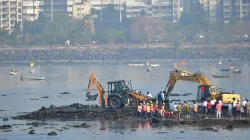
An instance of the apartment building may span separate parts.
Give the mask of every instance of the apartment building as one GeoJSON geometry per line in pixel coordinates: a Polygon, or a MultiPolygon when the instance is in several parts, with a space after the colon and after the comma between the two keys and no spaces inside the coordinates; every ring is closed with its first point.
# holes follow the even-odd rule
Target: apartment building
{"type": "Polygon", "coordinates": [[[248,15],[250,11],[250,0],[222,0],[221,9],[222,9],[221,12],[222,17],[221,15],[221,17],[223,22],[226,23],[230,23],[230,21],[232,18],[237,19],[239,20],[245,16],[249,16],[248,15]]]}
{"type": "Polygon", "coordinates": [[[33,21],[38,19],[39,15],[40,12],[44,12],[43,11],[44,0],[23,0],[23,20],[33,21]]]}
{"type": "Polygon", "coordinates": [[[22,31],[23,24],[22,21],[22,0],[0,0],[0,28],[3,29],[8,30],[10,32],[12,31],[14,26],[15,26],[17,22],[19,26],[21,31],[22,31]]]}

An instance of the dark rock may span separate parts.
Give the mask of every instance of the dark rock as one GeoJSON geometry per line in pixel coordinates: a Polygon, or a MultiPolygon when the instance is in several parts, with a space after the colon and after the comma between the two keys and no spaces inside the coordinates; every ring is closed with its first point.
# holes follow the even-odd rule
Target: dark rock
{"type": "Polygon", "coordinates": [[[159,124],[160,121],[158,121],[160,120],[154,117],[152,119],[152,124],[159,124]]]}
{"type": "Polygon", "coordinates": [[[184,131],[180,131],[179,133],[184,133],[184,131]]]}
{"type": "Polygon", "coordinates": [[[62,94],[71,94],[68,92],[61,92],[63,93],[59,93],[62,94]]]}
{"type": "Polygon", "coordinates": [[[99,130],[107,130],[105,129],[107,128],[103,127],[99,130]]]}
{"type": "Polygon", "coordinates": [[[136,131],[136,129],[132,129],[131,131],[136,131]]]}
{"type": "Polygon", "coordinates": [[[86,124],[87,123],[83,123],[80,125],[75,125],[71,127],[80,128],[87,128],[92,127],[86,124]]]}
{"type": "Polygon", "coordinates": [[[211,127],[206,127],[208,128],[203,128],[199,130],[204,131],[212,131],[217,130],[211,127]]]}
{"type": "Polygon", "coordinates": [[[13,130],[3,130],[5,131],[0,131],[3,132],[11,132],[13,130]]]}
{"type": "Polygon", "coordinates": [[[1,111],[7,111],[5,110],[0,110],[1,111]]]}
{"type": "Polygon", "coordinates": [[[8,121],[10,119],[6,118],[3,118],[3,121],[8,121]]]}
{"type": "Polygon", "coordinates": [[[38,99],[32,99],[34,98],[30,99],[31,100],[40,100],[38,99]]]}
{"type": "Polygon", "coordinates": [[[1,95],[4,96],[8,96],[5,94],[1,95]]]}
{"type": "Polygon", "coordinates": [[[1,127],[0,125],[0,130],[7,129],[9,129],[13,127],[10,125],[2,125],[1,127]]]}
{"type": "Polygon", "coordinates": [[[39,127],[39,125],[48,125],[48,123],[43,123],[35,122],[31,122],[33,123],[28,123],[25,125],[31,125],[35,127],[39,127]]]}
{"type": "Polygon", "coordinates": [[[43,98],[50,98],[47,96],[43,96],[45,97],[40,97],[43,98]]]}
{"type": "Polygon", "coordinates": [[[51,132],[47,134],[50,136],[56,136],[58,134],[54,131],[51,132]]]}
{"type": "Polygon", "coordinates": [[[36,134],[34,131],[36,130],[31,129],[33,130],[30,130],[28,134],[36,134]]]}
{"type": "Polygon", "coordinates": [[[226,126],[225,129],[232,130],[233,130],[234,126],[233,128],[233,125],[230,124],[226,126]]]}
{"type": "Polygon", "coordinates": [[[160,134],[168,133],[169,132],[156,132],[160,134]]]}

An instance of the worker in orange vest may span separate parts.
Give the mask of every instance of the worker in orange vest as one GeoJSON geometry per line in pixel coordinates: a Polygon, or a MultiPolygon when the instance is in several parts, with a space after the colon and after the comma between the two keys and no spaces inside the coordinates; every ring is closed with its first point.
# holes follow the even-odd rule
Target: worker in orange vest
{"type": "Polygon", "coordinates": [[[146,102],[143,103],[142,114],[143,118],[146,119],[146,118],[147,113],[146,115],[147,107],[145,103],[146,102]]]}
{"type": "Polygon", "coordinates": [[[142,120],[142,103],[140,103],[137,108],[137,119],[139,116],[142,120]]]}
{"type": "Polygon", "coordinates": [[[158,117],[158,104],[155,104],[154,109],[154,113],[155,117],[158,117]]]}
{"type": "Polygon", "coordinates": [[[150,106],[148,102],[147,104],[147,109],[146,110],[147,114],[147,118],[150,118],[150,106]]]}
{"type": "Polygon", "coordinates": [[[154,110],[154,106],[151,100],[150,103],[150,118],[152,118],[154,110]]]}

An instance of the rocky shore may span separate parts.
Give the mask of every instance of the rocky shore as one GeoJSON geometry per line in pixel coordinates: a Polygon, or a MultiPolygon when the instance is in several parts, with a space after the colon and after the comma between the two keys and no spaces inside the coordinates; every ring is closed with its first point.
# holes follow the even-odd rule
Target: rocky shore
{"type": "MultiPolygon", "coordinates": [[[[12,118],[12,119],[19,120],[27,120],[46,121],[50,120],[69,121],[96,121],[100,120],[103,121],[126,120],[127,123],[131,122],[132,123],[138,120],[136,117],[136,109],[131,109],[127,108],[114,110],[108,109],[103,109],[97,106],[93,105],[92,106],[75,103],[68,106],[62,106],[58,107],[51,105],[51,106],[47,108],[43,107],[40,109],[36,111],[26,114],[17,116],[12,118]]],[[[200,113],[199,118],[200,119],[192,120],[184,120],[178,121],[170,119],[160,119],[154,118],[150,120],[152,125],[176,126],[182,126],[186,125],[207,127],[211,127],[217,125],[223,127],[227,129],[231,129],[234,127],[250,127],[250,120],[246,118],[239,120],[226,118],[226,116],[225,115],[223,119],[215,119],[213,118],[209,119],[205,119],[205,117],[201,114],[200,113]]]]}
{"type": "Polygon", "coordinates": [[[12,61],[10,62],[31,61],[41,61],[47,62],[54,61],[58,61],[62,62],[67,61],[103,61],[114,60],[119,61],[142,60],[154,59],[163,60],[180,60],[178,59],[194,60],[225,59],[250,60],[250,46],[229,46],[231,47],[223,46],[214,46],[192,47],[181,47],[177,49],[170,47],[135,47],[122,47],[116,46],[118,47],[51,47],[29,48],[0,48],[0,61],[5,62],[12,61]]]}

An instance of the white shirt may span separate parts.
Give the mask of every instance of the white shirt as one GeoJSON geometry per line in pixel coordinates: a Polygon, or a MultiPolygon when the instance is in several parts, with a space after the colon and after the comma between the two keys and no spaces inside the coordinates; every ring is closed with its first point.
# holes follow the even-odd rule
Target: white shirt
{"type": "Polygon", "coordinates": [[[237,101],[233,101],[233,107],[235,107],[237,103],[237,101]]]}
{"type": "Polygon", "coordinates": [[[174,105],[174,111],[177,111],[177,105],[174,105]]]}
{"type": "Polygon", "coordinates": [[[242,103],[242,106],[246,107],[245,106],[246,102],[245,99],[242,103]]]}
{"type": "Polygon", "coordinates": [[[207,101],[204,101],[203,103],[203,107],[207,106],[207,101]]]}
{"type": "Polygon", "coordinates": [[[212,100],[209,102],[213,105],[215,105],[215,101],[213,100],[212,100]]]}
{"type": "Polygon", "coordinates": [[[152,98],[152,94],[148,93],[150,94],[147,94],[147,98],[152,98]]]}

